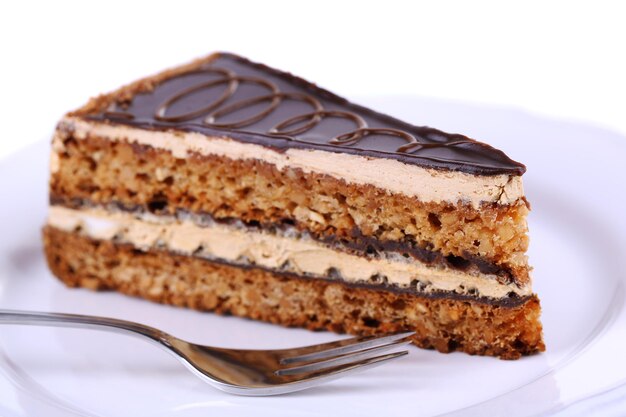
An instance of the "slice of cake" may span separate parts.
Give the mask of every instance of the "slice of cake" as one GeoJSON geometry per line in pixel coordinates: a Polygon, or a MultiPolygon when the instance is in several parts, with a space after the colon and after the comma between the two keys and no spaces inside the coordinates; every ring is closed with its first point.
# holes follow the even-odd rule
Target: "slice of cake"
{"type": "Polygon", "coordinates": [[[286,325],[359,334],[416,331],[415,345],[447,352],[454,350],[511,359],[543,350],[539,301],[532,291],[526,252],[528,243],[526,217],[529,207],[523,193],[521,176],[526,168],[494,148],[461,135],[415,126],[351,103],[304,80],[231,54],[220,53],[139,81],[90,101],[87,105],[65,116],[58,125],[52,145],[49,218],[43,234],[49,267],[67,286],[114,290],[159,302],[241,316],[286,325]]]}

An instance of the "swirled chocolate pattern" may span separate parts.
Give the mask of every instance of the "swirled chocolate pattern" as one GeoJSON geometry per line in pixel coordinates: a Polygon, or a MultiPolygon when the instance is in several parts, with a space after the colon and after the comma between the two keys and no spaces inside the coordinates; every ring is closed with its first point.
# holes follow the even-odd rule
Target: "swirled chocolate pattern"
{"type": "Polygon", "coordinates": [[[414,126],[349,102],[302,79],[231,54],[222,53],[197,68],[171,77],[161,82],[148,92],[137,94],[129,100],[114,104],[104,112],[88,116],[89,119],[131,125],[146,129],[174,129],[197,132],[213,136],[227,137],[244,142],[254,143],[280,150],[292,148],[305,148],[393,159],[430,168],[451,170],[483,175],[507,174],[520,175],[525,172],[525,166],[510,159],[501,151],[458,134],[450,134],[428,127],[414,126]]]}

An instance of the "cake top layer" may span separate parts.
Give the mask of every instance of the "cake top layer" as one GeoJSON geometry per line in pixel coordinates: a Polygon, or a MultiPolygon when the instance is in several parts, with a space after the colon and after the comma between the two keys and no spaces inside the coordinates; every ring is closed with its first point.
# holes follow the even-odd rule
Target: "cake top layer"
{"type": "Polygon", "coordinates": [[[429,127],[415,126],[355,104],[300,78],[229,53],[217,53],[204,60],[141,81],[108,96],[101,97],[75,114],[92,120],[123,124],[145,129],[158,130],[171,129],[196,132],[209,136],[226,137],[243,142],[254,143],[281,151],[292,148],[312,149],[399,160],[404,163],[442,170],[449,170],[481,175],[523,175],[526,166],[512,160],[501,151],[462,135],[446,133],[429,127]]]}

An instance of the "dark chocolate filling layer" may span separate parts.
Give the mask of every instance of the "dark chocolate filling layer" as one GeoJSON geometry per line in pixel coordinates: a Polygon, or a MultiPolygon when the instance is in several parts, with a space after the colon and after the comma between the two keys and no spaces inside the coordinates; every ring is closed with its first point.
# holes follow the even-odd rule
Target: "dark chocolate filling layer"
{"type": "MultiPolygon", "coordinates": [[[[412,258],[430,266],[441,266],[465,272],[472,270],[495,276],[499,284],[506,285],[517,282],[511,271],[505,267],[466,253],[463,257],[451,255],[445,255],[440,252],[422,248],[411,242],[381,240],[365,235],[357,228],[352,229],[352,240],[340,238],[336,236],[316,236],[299,228],[299,232],[304,232],[311,238],[339,250],[361,256],[380,257],[384,254],[394,253],[405,258],[412,258]]],[[[154,204],[129,206],[119,202],[112,202],[105,206],[93,203],[87,200],[78,198],[67,199],[63,197],[50,195],[50,205],[57,205],[75,209],[99,207],[108,210],[112,209],[135,214],[152,213],[157,215],[164,214],[165,204],[154,204]]],[[[182,209],[176,209],[176,218],[188,218],[192,216],[200,224],[214,223],[228,225],[241,224],[248,229],[256,231],[263,230],[271,232],[282,231],[295,228],[299,226],[291,219],[287,219],[282,223],[263,224],[256,222],[243,223],[241,219],[225,218],[217,219],[207,213],[197,213],[182,209]]]]}
{"type": "Polygon", "coordinates": [[[446,133],[433,128],[416,126],[352,103],[303,79],[232,54],[222,53],[200,67],[171,77],[161,82],[151,90],[137,94],[130,98],[122,97],[108,109],[99,113],[87,115],[87,119],[128,125],[147,130],[174,130],[198,132],[209,136],[228,137],[238,141],[257,144],[282,151],[292,148],[317,149],[326,151],[392,159],[429,168],[458,171],[481,175],[523,175],[526,166],[512,160],[501,151],[462,135],[446,133]]]}

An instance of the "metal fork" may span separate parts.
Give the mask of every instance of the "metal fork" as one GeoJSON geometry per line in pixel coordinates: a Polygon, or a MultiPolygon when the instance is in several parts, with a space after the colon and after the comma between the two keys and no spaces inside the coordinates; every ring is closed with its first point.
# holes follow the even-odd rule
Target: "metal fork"
{"type": "Polygon", "coordinates": [[[254,396],[265,396],[281,394],[302,390],[360,371],[365,370],[408,354],[408,350],[386,354],[382,353],[409,343],[413,332],[408,332],[378,337],[370,336],[353,338],[322,344],[290,349],[268,350],[249,350],[220,348],[189,343],[155,328],[132,322],[110,318],[83,315],[6,310],[0,310],[0,324],[16,324],[97,329],[138,336],[153,342],[174,355],[195,374],[214,387],[232,394],[254,396]]]}

